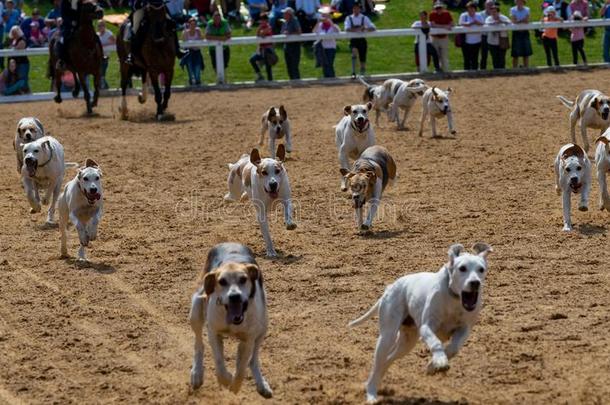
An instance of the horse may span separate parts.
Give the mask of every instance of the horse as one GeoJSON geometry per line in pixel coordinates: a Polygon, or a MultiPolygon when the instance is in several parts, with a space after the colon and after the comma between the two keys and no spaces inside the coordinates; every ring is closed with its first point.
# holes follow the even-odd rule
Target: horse
{"type": "Polygon", "coordinates": [[[100,41],[93,27],[93,20],[103,18],[103,11],[94,0],[87,0],[78,4],[77,17],[78,24],[66,46],[66,54],[68,58],[65,62],[65,70],[60,70],[55,67],[58,59],[56,43],[59,39],[59,35],[54,35],[49,44],[49,59],[48,74],[49,78],[54,79],[57,94],[54,98],[55,103],[61,103],[61,79],[64,71],[69,70],[74,74],[75,86],[72,92],[73,97],[77,98],[82,86],[88,114],[92,114],[92,109],[97,106],[101,79],[101,69],[103,58],[103,49],[100,41]],[[94,91],[93,100],[91,100],[89,89],[85,79],[85,75],[92,75],[94,79],[94,91]]]}
{"type": "Polygon", "coordinates": [[[156,5],[149,3],[144,7],[145,13],[140,30],[145,29],[140,55],[133,55],[133,64],[129,65],[125,62],[129,53],[129,43],[125,39],[126,30],[129,29],[128,20],[121,25],[120,32],[117,38],[117,53],[119,57],[120,67],[122,97],[120,111],[122,119],[128,119],[128,111],[126,99],[126,90],[131,80],[132,75],[140,75],[142,79],[142,90],[138,96],[138,101],[142,104],[146,102],[147,77],[149,78],[154,89],[155,101],[157,105],[156,118],[160,121],[165,118],[164,113],[168,106],[169,99],[171,95],[171,87],[174,71],[174,61],[176,57],[176,50],[172,33],[166,21],[166,10],[164,4],[156,5]],[[159,74],[164,75],[164,91],[162,95],[159,83],[159,74]]]}

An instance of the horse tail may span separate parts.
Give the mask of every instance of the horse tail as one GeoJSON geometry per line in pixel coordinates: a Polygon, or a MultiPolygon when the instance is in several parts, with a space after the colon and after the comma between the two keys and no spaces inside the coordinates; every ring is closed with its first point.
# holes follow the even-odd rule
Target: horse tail
{"type": "Polygon", "coordinates": [[[47,78],[53,79],[55,76],[55,67],[53,55],[55,46],[55,40],[56,39],[52,38],[49,43],[49,57],[47,63],[47,78]]]}

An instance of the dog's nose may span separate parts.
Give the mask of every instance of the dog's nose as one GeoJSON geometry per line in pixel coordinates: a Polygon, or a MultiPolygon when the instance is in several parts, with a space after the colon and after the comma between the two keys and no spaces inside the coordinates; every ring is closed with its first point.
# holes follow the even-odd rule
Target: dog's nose
{"type": "Polygon", "coordinates": [[[28,133],[30,132],[26,133],[26,140],[31,141],[32,138],[30,133],[28,133]]]}
{"type": "Polygon", "coordinates": [[[97,192],[97,187],[93,186],[91,188],[90,186],[89,192],[92,194],[96,194],[97,192]]]}
{"type": "Polygon", "coordinates": [[[29,157],[28,157],[26,158],[25,159],[25,163],[28,165],[30,165],[36,162],[35,161],[33,158],[29,157]]]}
{"type": "Polygon", "coordinates": [[[578,184],[578,179],[577,177],[573,177],[571,178],[570,179],[570,183],[575,185],[578,184]]]}
{"type": "Polygon", "coordinates": [[[270,182],[269,185],[270,191],[274,192],[275,191],[276,191],[278,187],[278,183],[274,181],[272,182],[270,182]]]}
{"type": "Polygon", "coordinates": [[[228,298],[230,303],[236,303],[241,301],[241,295],[237,293],[232,293],[234,294],[230,294],[228,298]]]}
{"type": "Polygon", "coordinates": [[[469,286],[470,286],[472,290],[478,290],[480,287],[480,281],[476,280],[474,280],[469,282],[469,286]]]}

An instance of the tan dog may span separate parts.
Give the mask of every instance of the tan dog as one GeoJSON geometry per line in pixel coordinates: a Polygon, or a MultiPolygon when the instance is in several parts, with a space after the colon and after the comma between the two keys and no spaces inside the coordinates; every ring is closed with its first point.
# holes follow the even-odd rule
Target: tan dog
{"type": "Polygon", "coordinates": [[[263,114],[261,121],[261,136],[259,142],[260,147],[264,145],[264,135],[267,130],[269,134],[269,143],[270,157],[275,158],[275,147],[276,141],[285,137],[285,145],[286,153],[290,154],[292,150],[292,138],[290,122],[286,111],[283,105],[278,108],[272,107],[263,114]]]}
{"type": "Polygon", "coordinates": [[[213,354],[218,382],[235,393],[239,391],[249,366],[254,377],[258,393],[265,398],[272,398],[272,390],[261,373],[259,361],[259,351],[267,331],[268,319],[262,273],[255,260],[253,252],[246,246],[235,243],[221,243],[210,250],[199,282],[199,286],[192,298],[192,304],[189,317],[192,329],[195,334],[195,345],[191,376],[191,386],[198,389],[203,383],[204,366],[203,365],[204,351],[202,334],[204,323],[207,323],[208,338],[213,354]],[[223,340],[227,335],[239,339],[235,376],[226,369],[223,350],[223,340]]]}
{"type": "Polygon", "coordinates": [[[21,169],[23,165],[23,145],[37,140],[45,136],[44,128],[41,122],[35,117],[24,117],[18,121],[13,147],[16,153],[17,167],[18,173],[21,173],[21,169]]]}
{"type": "Polygon", "coordinates": [[[376,213],[384,190],[389,182],[394,182],[396,175],[396,166],[394,161],[387,149],[379,145],[375,145],[366,149],[354,163],[352,170],[339,169],[352,193],[353,207],[355,208],[356,220],[359,230],[364,231],[369,230],[372,225],[372,221],[376,213]],[[363,208],[367,201],[371,202],[370,208],[367,216],[367,220],[363,223],[362,219],[363,215],[363,208]]]}
{"type": "Polygon", "coordinates": [[[589,144],[587,134],[587,128],[600,129],[600,136],[610,125],[610,98],[604,94],[597,90],[583,90],[573,102],[562,96],[556,96],[565,106],[572,109],[570,116],[570,127],[572,143],[576,145],[575,132],[576,123],[580,120],[580,127],[584,150],[588,153],[589,149],[589,144]]]}

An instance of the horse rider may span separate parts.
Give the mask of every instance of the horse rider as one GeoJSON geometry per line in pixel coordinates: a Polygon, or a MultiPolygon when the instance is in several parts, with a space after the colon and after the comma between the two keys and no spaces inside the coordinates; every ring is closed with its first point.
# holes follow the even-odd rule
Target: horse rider
{"type": "Polygon", "coordinates": [[[139,29],[145,14],[145,7],[149,4],[156,6],[164,6],[166,13],[166,22],[172,33],[176,51],[176,58],[181,59],[188,54],[188,51],[181,49],[179,45],[176,22],[170,17],[169,12],[164,1],[154,0],[135,0],[133,3],[133,8],[131,16],[131,39],[130,52],[127,57],[125,62],[128,64],[133,64],[133,59],[134,55],[138,55],[145,39],[144,30],[139,29]]]}
{"type": "Polygon", "coordinates": [[[67,45],[78,24],[78,14],[77,12],[79,0],[62,0],[61,3],[60,9],[62,21],[60,28],[60,37],[57,43],[58,56],[57,69],[62,70],[65,68],[65,64],[68,58],[67,51],[67,45]]]}

